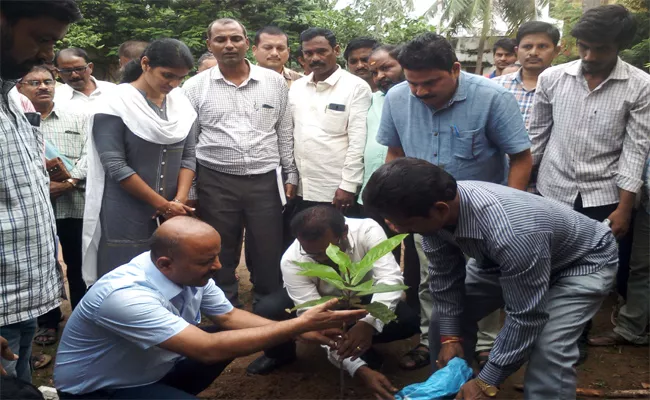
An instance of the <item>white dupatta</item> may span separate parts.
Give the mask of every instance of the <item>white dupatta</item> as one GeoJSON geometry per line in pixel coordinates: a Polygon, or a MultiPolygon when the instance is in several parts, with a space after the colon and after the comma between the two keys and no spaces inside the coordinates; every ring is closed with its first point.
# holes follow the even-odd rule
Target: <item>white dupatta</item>
{"type": "Polygon", "coordinates": [[[182,141],[187,137],[196,119],[197,115],[193,107],[181,88],[174,89],[166,97],[166,108],[168,120],[164,120],[157,115],[140,92],[129,83],[118,85],[114,90],[98,99],[96,105],[93,106],[88,129],[88,168],[86,184],[86,197],[84,213],[82,245],[82,276],[88,287],[97,281],[97,261],[98,251],[101,235],[100,214],[104,189],[105,173],[95,146],[93,134],[94,114],[105,114],[119,116],[132,133],[140,138],[156,144],[167,145],[182,141]]]}

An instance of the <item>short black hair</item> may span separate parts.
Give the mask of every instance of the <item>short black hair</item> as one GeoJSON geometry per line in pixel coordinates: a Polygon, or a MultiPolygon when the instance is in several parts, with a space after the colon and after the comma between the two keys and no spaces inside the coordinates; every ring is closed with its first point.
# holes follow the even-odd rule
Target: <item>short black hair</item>
{"type": "Polygon", "coordinates": [[[353,51],[360,49],[368,48],[373,50],[381,44],[375,39],[371,37],[358,37],[351,40],[346,47],[343,56],[347,63],[350,53],[353,51]]]}
{"type": "Polygon", "coordinates": [[[632,41],[636,32],[636,21],[630,12],[625,7],[615,4],[592,8],[586,11],[572,29],[571,35],[577,39],[582,39],[591,42],[606,42],[612,40],[617,44],[619,49],[627,47],[632,41]]]}
{"type": "Polygon", "coordinates": [[[56,77],[53,71],[45,65],[35,65],[25,76],[30,73],[35,72],[44,71],[50,74],[55,81],[56,79],[56,77]]]}
{"type": "Polygon", "coordinates": [[[558,28],[551,24],[546,22],[540,21],[529,21],[522,24],[519,28],[517,32],[515,42],[516,40],[517,47],[521,41],[526,35],[535,34],[546,34],[556,47],[558,45],[560,38],[560,32],[558,28]]]}
{"type": "Polygon", "coordinates": [[[293,236],[299,238],[309,241],[316,240],[320,238],[330,229],[337,237],[341,237],[345,230],[345,218],[342,213],[331,205],[316,205],[300,212],[293,217],[290,225],[293,236]]]}
{"type": "Polygon", "coordinates": [[[91,62],[87,53],[84,49],[73,47],[70,48],[67,48],[57,51],[54,57],[53,62],[54,66],[58,67],[58,60],[61,55],[71,54],[72,56],[84,58],[85,62],[87,63],[91,62]]]}
{"type": "Polygon", "coordinates": [[[427,32],[420,35],[402,46],[397,58],[398,61],[404,69],[417,71],[435,69],[447,71],[451,71],[453,66],[457,61],[456,55],[449,41],[442,36],[431,32],[427,32]]]}
{"type": "Polygon", "coordinates": [[[49,17],[69,24],[78,21],[82,19],[82,15],[75,0],[51,0],[47,1],[37,0],[33,1],[29,0],[13,1],[6,1],[0,1],[0,12],[10,25],[20,20],[28,18],[49,17]]]}
{"type": "Polygon", "coordinates": [[[375,171],[369,180],[363,192],[363,203],[365,208],[383,217],[391,216],[414,217],[426,217],[435,203],[442,201],[446,202],[454,199],[457,193],[457,183],[453,177],[442,169],[424,160],[408,157],[404,157],[385,164],[375,171]]]}
{"type": "Polygon", "coordinates": [[[373,49],[372,53],[370,54],[373,54],[377,52],[384,51],[392,58],[396,60],[401,49],[401,46],[397,45],[393,45],[388,44],[384,45],[381,45],[373,49]]]}
{"type": "Polygon", "coordinates": [[[224,25],[231,24],[235,24],[239,25],[243,32],[245,38],[248,38],[248,34],[246,29],[242,23],[237,20],[230,18],[222,18],[212,21],[208,26],[206,32],[206,38],[209,39],[211,38],[211,30],[213,26],[213,25],[217,24],[224,25]]]}
{"type": "Polygon", "coordinates": [[[301,45],[304,42],[309,41],[319,36],[325,37],[332,48],[334,48],[337,44],[336,36],[331,30],[324,28],[311,27],[307,29],[300,34],[300,41],[301,45]]]}
{"type": "Polygon", "coordinates": [[[493,54],[495,54],[499,47],[505,50],[509,53],[515,53],[515,47],[517,43],[514,39],[508,38],[501,38],[494,43],[493,48],[493,54]]]}
{"type": "Polygon", "coordinates": [[[129,60],[134,59],[138,59],[144,51],[149,44],[149,42],[140,40],[130,40],[121,44],[118,49],[118,56],[128,58],[129,60]]]}
{"type": "Polygon", "coordinates": [[[261,39],[261,35],[264,34],[275,36],[279,36],[282,35],[286,37],[287,43],[287,48],[289,45],[289,38],[287,34],[278,27],[272,25],[268,25],[257,31],[254,39],[254,43],[257,47],[259,44],[261,39]]]}

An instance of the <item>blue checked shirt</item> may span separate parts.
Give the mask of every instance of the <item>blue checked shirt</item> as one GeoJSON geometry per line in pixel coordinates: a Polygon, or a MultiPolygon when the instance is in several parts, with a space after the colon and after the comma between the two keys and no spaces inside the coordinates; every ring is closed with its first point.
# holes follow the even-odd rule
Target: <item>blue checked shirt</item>
{"type": "Polygon", "coordinates": [[[24,115],[18,97],[8,93],[16,82],[0,80],[0,327],[36,318],[59,305],[63,287],[61,272],[55,264],[55,221],[49,197],[49,180],[45,167],[43,138],[39,130],[32,127],[24,115]]]}
{"type": "Polygon", "coordinates": [[[545,294],[559,277],[588,275],[602,269],[617,252],[614,237],[605,225],[582,215],[555,201],[504,186],[485,182],[463,181],[458,183],[460,211],[455,231],[442,230],[434,235],[424,237],[423,248],[429,261],[430,285],[434,306],[440,314],[440,335],[460,335],[460,316],[465,306],[464,302],[465,254],[476,259],[479,269],[488,273],[499,272],[507,318],[503,328],[498,335],[490,355],[490,359],[478,376],[491,385],[498,385],[523,365],[548,318],[545,308],[545,294]]]}

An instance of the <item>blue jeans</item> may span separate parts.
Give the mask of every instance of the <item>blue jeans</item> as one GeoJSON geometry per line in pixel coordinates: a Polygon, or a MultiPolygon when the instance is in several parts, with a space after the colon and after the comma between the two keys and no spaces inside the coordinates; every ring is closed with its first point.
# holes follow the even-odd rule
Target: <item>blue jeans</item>
{"type": "MultiPolygon", "coordinates": [[[[612,242],[603,245],[612,256],[597,272],[582,276],[560,277],[551,284],[546,294],[546,311],[550,316],[532,348],[524,380],[524,399],[576,399],[576,371],[574,367],[579,355],[577,341],[586,323],[596,314],[609,291],[613,288],[618,264],[618,256],[615,250],[616,243],[612,242]]],[[[504,301],[499,280],[500,274],[487,273],[479,270],[475,264],[469,262],[466,268],[465,291],[465,307],[461,320],[464,354],[470,363],[477,339],[477,322],[493,311],[504,306],[504,301]]],[[[440,349],[439,320],[434,308],[431,318],[430,335],[430,352],[431,360],[436,360],[440,349]]],[[[581,262],[588,264],[594,263],[588,255],[581,262]]]]}
{"type": "Polygon", "coordinates": [[[8,342],[11,351],[19,356],[18,361],[9,361],[1,358],[2,365],[9,375],[15,377],[31,384],[31,366],[30,362],[32,349],[32,341],[36,331],[37,323],[37,319],[32,319],[0,327],[0,336],[4,337],[8,342]]]}

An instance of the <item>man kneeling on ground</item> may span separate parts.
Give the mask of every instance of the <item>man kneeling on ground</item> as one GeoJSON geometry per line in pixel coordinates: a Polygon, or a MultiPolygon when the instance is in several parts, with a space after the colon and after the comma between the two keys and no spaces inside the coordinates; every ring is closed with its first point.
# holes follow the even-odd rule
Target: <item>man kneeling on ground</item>
{"type": "MultiPolygon", "coordinates": [[[[365,315],[365,310],[330,311],[336,301],[312,308],[299,318],[290,321],[274,322],[233,307],[211,278],[220,267],[219,256],[221,241],[219,234],[209,225],[192,218],[179,216],[171,219],[157,229],[150,240],[150,252],[144,253],[106,275],[93,285],[72,314],[64,330],[56,359],[54,380],[61,399],[89,398],[114,399],[189,399],[207,388],[234,358],[247,355],[313,331],[339,327],[344,323],[353,322],[365,315]],[[204,314],[216,326],[197,328],[204,314]]],[[[340,329],[319,334],[341,334],[340,329]]]]}
{"type": "MultiPolygon", "coordinates": [[[[381,226],[372,219],[359,219],[345,218],[341,212],[331,206],[319,205],[307,209],[297,214],[291,222],[291,230],[296,239],[283,255],[281,266],[285,288],[260,300],[255,311],[263,317],[275,320],[285,320],[293,317],[284,310],[306,302],[316,300],[324,296],[341,296],[340,290],[321,279],[298,275],[301,270],[294,262],[314,262],[329,265],[338,271],[338,266],[327,257],[326,250],[330,244],[336,245],[355,262],[362,260],[369,250],[387,238],[381,226]]],[[[359,376],[370,390],[379,398],[393,398],[391,393],[394,389],[386,377],[377,371],[382,365],[381,356],[371,347],[375,343],[385,343],[409,338],[419,332],[419,316],[401,300],[402,290],[362,297],[362,303],[381,302],[396,313],[397,319],[385,325],[379,320],[369,315],[350,327],[346,335],[333,346],[329,339],[323,341],[330,361],[338,367],[343,367],[352,376],[359,376]]],[[[296,359],[296,348],[294,340],[279,345],[265,350],[265,354],[251,363],[246,370],[250,374],[265,374],[296,359]]],[[[363,280],[373,278],[376,284],[403,285],[401,270],[391,252],[374,262],[373,268],[363,280]]],[[[300,316],[307,312],[302,309],[297,311],[300,316]]]]}
{"type": "Polygon", "coordinates": [[[477,322],[496,309],[505,308],[505,324],[497,336],[488,361],[476,378],[463,385],[457,398],[477,400],[496,396],[502,382],[528,361],[524,384],[524,398],[529,399],[571,399],[576,397],[576,371],[574,366],[578,359],[577,340],[584,326],[598,311],[604,298],[612,287],[618,264],[616,240],[607,226],[576,212],[564,205],[527,192],[492,183],[473,181],[456,181],[450,174],[428,162],[411,158],[401,158],[380,167],[371,177],[363,193],[364,207],[369,207],[387,220],[392,229],[398,232],[416,232],[424,235],[423,248],[429,261],[430,285],[434,305],[429,333],[431,356],[439,369],[455,356],[472,358],[476,341],[477,322]],[[477,260],[466,265],[464,254],[477,260]]]}

